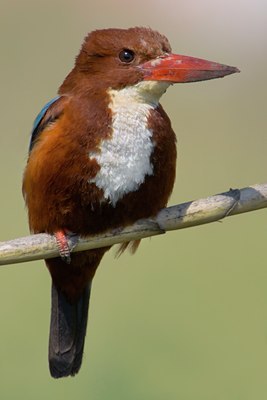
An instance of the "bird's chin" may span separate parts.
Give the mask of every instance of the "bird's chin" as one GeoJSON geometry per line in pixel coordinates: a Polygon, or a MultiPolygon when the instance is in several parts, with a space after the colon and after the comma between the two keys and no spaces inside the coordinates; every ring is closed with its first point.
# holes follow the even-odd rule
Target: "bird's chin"
{"type": "Polygon", "coordinates": [[[142,81],[135,85],[135,87],[140,96],[148,103],[153,103],[157,104],[159,101],[161,97],[172,83],[171,82],[147,80],[148,81],[142,81]]]}
{"type": "Polygon", "coordinates": [[[145,81],[141,81],[134,85],[130,86],[126,86],[125,88],[117,90],[111,88],[108,92],[112,99],[116,98],[116,102],[127,105],[128,107],[132,104],[146,104],[154,106],[157,106],[161,97],[172,83],[171,82],[157,81],[151,81],[147,80],[145,81]]]}

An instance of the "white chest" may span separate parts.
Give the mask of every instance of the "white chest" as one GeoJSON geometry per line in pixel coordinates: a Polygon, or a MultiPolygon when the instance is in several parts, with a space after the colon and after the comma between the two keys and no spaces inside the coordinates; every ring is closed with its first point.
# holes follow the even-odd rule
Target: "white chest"
{"type": "Polygon", "coordinates": [[[156,86],[156,84],[147,82],[145,88],[143,82],[133,87],[123,89],[119,91],[111,90],[109,92],[111,98],[110,107],[113,116],[112,125],[112,135],[110,139],[103,140],[100,145],[100,151],[89,153],[89,158],[95,158],[100,166],[100,170],[97,174],[90,182],[95,183],[97,187],[103,190],[105,199],[115,206],[118,200],[128,193],[137,190],[144,181],[145,177],[153,174],[153,166],[151,162],[151,155],[153,151],[154,145],[152,138],[153,132],[149,129],[147,124],[150,111],[154,109],[158,104],[158,100],[161,94],[166,90],[167,86],[156,86]],[[155,92],[151,91],[151,85],[155,92]],[[150,91],[147,90],[148,83],[150,91]]]}
{"type": "Polygon", "coordinates": [[[147,126],[147,119],[149,112],[152,107],[145,104],[137,104],[134,106],[122,106],[113,108],[112,135],[111,139],[103,140],[100,147],[100,152],[90,153],[90,158],[95,158],[100,166],[100,170],[97,174],[91,181],[103,190],[105,198],[111,202],[114,207],[118,200],[129,192],[137,190],[140,185],[144,182],[145,176],[153,174],[153,167],[151,163],[150,158],[154,146],[152,140],[152,133],[147,126]]]}

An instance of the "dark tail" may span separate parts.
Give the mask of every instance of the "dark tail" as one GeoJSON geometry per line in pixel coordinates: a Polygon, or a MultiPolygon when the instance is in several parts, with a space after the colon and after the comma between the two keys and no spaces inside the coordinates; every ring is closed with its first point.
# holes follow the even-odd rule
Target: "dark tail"
{"type": "Polygon", "coordinates": [[[73,304],[69,303],[64,294],[57,289],[53,283],[52,286],[52,297],[51,318],[50,327],[49,350],[49,365],[51,376],[55,378],[73,376],[79,371],[82,361],[84,343],[86,332],[91,283],[87,286],[79,300],[73,304]]]}

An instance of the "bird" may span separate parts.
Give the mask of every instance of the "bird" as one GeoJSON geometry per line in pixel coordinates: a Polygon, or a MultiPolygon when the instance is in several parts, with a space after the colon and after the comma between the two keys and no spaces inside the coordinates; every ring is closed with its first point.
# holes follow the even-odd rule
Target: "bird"
{"type": "MultiPolygon", "coordinates": [[[[85,37],[72,69],[59,88],[57,96],[47,103],[35,119],[31,135],[28,157],[23,178],[23,194],[28,211],[29,228],[32,233],[47,233],[55,236],[59,249],[59,257],[44,260],[52,278],[52,292],[49,346],[49,369],[53,379],[76,375],[81,368],[87,324],[89,301],[93,277],[102,258],[110,247],[99,248],[82,252],[71,253],[67,239],[71,234],[81,237],[102,233],[108,230],[130,225],[140,219],[155,216],[167,203],[174,185],[176,166],[176,136],[172,128],[170,120],[159,101],[171,84],[201,81],[222,77],[238,72],[237,68],[197,58],[172,53],[168,39],[157,31],[145,27],[97,29],[85,37]]],[[[123,252],[127,247],[134,253],[140,242],[123,243],[118,251],[123,252]]]]}

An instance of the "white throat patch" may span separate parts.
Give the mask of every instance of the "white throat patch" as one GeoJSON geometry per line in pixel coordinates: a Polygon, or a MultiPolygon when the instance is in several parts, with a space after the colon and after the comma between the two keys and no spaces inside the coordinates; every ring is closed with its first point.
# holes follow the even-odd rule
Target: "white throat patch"
{"type": "Polygon", "coordinates": [[[154,145],[152,138],[153,132],[147,127],[147,123],[150,111],[157,107],[160,96],[165,92],[169,85],[168,83],[160,82],[145,81],[132,86],[119,90],[109,90],[109,94],[111,99],[109,106],[112,112],[112,135],[110,139],[103,140],[100,145],[100,152],[90,152],[89,158],[95,158],[100,166],[100,170],[97,174],[90,182],[95,183],[97,187],[103,190],[104,196],[113,206],[126,194],[137,190],[140,185],[144,182],[145,176],[153,174],[153,166],[150,159],[153,151],[154,145]]]}

